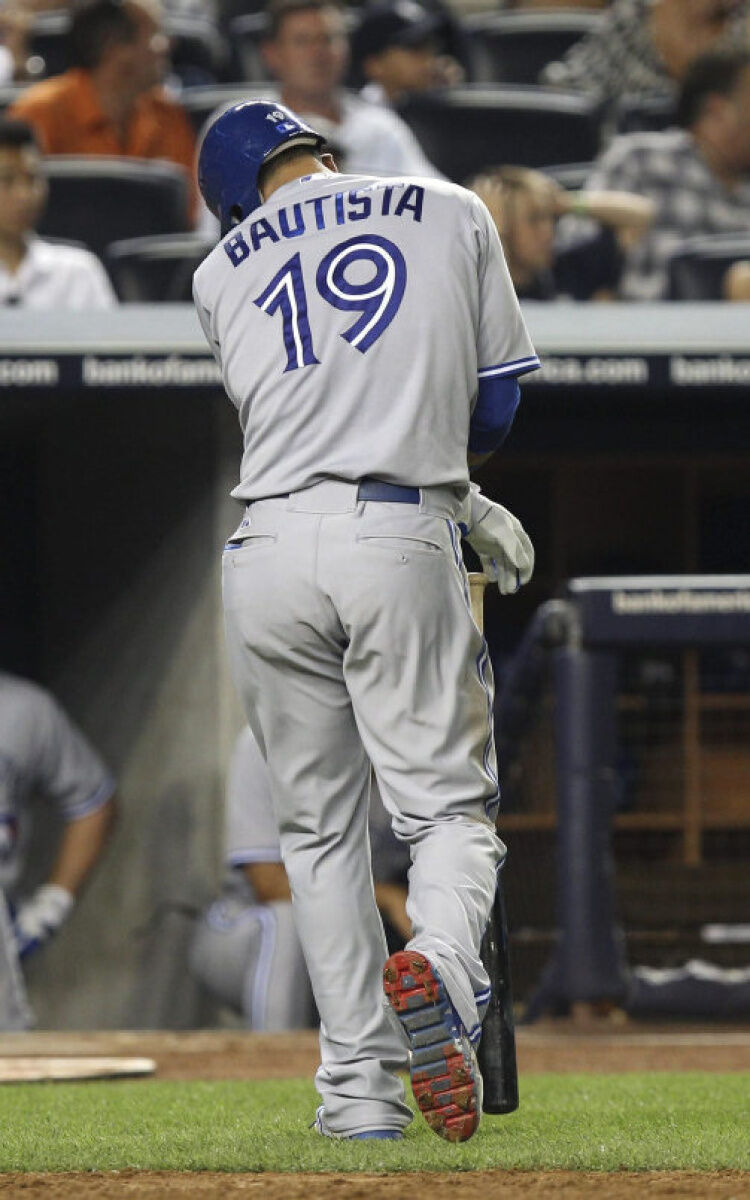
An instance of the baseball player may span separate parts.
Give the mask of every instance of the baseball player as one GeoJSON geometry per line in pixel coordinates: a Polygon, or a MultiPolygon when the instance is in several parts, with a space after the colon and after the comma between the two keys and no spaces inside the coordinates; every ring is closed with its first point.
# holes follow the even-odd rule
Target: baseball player
{"type": "Polygon", "coordinates": [[[226,234],[195,274],[194,293],[199,319],[221,366],[226,392],[237,407],[246,443],[236,495],[247,507],[223,559],[224,608],[230,662],[248,719],[267,763],[294,913],[321,1021],[316,1130],[329,1137],[398,1139],[411,1119],[397,1071],[409,1057],[413,1092],[430,1127],[447,1140],[464,1141],[478,1128],[482,1084],[474,1052],[490,990],[479,952],[504,848],[494,829],[498,790],[491,722],[492,680],[486,645],[472,618],[459,542],[459,520],[513,587],[530,576],[534,554],[506,513],[478,496],[469,504],[467,451],[480,462],[507,434],[519,400],[517,377],[539,365],[521,316],[492,219],[479,198],[448,182],[402,177],[339,176],[319,134],[282,106],[256,100],[231,107],[207,130],[199,157],[199,187],[226,234]],[[406,950],[388,958],[365,845],[370,763],[396,834],[410,846],[408,914],[414,931],[406,950]]]}
{"type": "MultiPolygon", "coordinates": [[[[221,897],[210,906],[198,924],[190,955],[191,970],[212,993],[245,1018],[246,1023],[255,1031],[277,1031],[311,1026],[314,1022],[314,1004],[301,946],[293,923],[290,886],[281,860],[278,829],[274,815],[267,768],[250,729],[246,727],[237,739],[229,771],[225,834],[227,875],[221,897]]],[[[409,865],[408,847],[396,840],[376,788],[372,789],[368,827],[377,905],[403,943],[412,935],[405,908],[406,891],[403,885],[409,865]]]]}
{"type": "Polygon", "coordinates": [[[5,965],[5,987],[0,989],[0,1028],[29,1025],[31,1017],[26,1004],[18,964],[46,943],[68,919],[81,889],[103,851],[115,817],[115,782],[97,755],[48,692],[33,684],[0,670],[0,910],[0,953],[5,965]],[[65,825],[48,879],[29,896],[20,896],[18,890],[27,853],[31,819],[31,799],[39,794],[57,804],[65,825]]]}

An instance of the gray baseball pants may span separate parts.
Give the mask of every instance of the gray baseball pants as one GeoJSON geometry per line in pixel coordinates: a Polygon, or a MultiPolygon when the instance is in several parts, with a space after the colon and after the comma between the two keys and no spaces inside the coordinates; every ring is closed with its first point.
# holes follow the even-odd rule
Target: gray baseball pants
{"type": "Polygon", "coordinates": [[[372,882],[367,829],[368,771],[372,762],[396,834],[410,842],[409,913],[415,934],[408,947],[420,950],[437,967],[466,1030],[477,1039],[490,985],[478,952],[495,891],[496,869],[505,851],[494,830],[497,784],[491,721],[492,680],[485,642],[473,621],[455,521],[458,503],[449,489],[424,489],[419,505],[357,500],[357,485],[330,480],[287,497],[254,502],[225,550],[223,576],[226,629],[231,667],[250,722],[268,764],[284,862],[292,888],[294,914],[321,1019],[321,1065],[315,1077],[327,1129],[345,1135],[373,1128],[403,1128],[411,1118],[397,1071],[406,1065],[406,1046],[383,999],[381,973],[387,951],[372,882]]]}

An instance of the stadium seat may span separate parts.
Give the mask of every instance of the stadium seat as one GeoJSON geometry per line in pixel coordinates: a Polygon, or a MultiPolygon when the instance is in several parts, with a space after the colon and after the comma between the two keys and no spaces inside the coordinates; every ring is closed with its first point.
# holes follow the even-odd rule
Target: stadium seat
{"type": "Polygon", "coordinates": [[[577,94],[532,86],[494,87],[468,85],[411,97],[399,110],[419,140],[426,154],[439,170],[456,182],[462,182],[473,173],[490,165],[513,164],[537,167],[545,165],[581,162],[595,158],[599,145],[599,110],[595,101],[577,94]]]}
{"type": "Polygon", "coordinates": [[[202,83],[209,84],[225,77],[228,61],[227,48],[214,23],[206,18],[195,16],[171,16],[165,17],[164,28],[170,40],[170,57],[173,70],[185,86],[193,86],[202,83]]]}
{"type": "Polygon", "coordinates": [[[271,78],[262,56],[260,47],[268,25],[265,11],[245,13],[232,19],[229,24],[229,41],[240,67],[242,78],[249,81],[263,81],[271,78]]]}
{"type": "Polygon", "coordinates": [[[29,39],[30,59],[29,68],[34,77],[47,77],[61,73],[68,68],[68,32],[70,24],[70,14],[63,10],[54,10],[47,12],[38,13],[34,20],[29,39]]]}
{"type": "Polygon", "coordinates": [[[618,102],[615,115],[616,129],[618,133],[627,133],[645,131],[658,131],[672,126],[675,121],[675,101],[657,93],[647,94],[625,94],[618,102]]]}
{"type": "Polygon", "coordinates": [[[216,7],[218,14],[219,25],[224,33],[228,33],[231,22],[237,17],[253,12],[260,12],[264,10],[266,5],[266,0],[216,0],[216,7]]]}
{"type": "Polygon", "coordinates": [[[201,235],[190,233],[128,239],[112,243],[105,251],[104,261],[121,301],[138,303],[159,302],[189,302],[192,298],[192,277],[199,264],[214,247],[216,242],[201,235]]]}
{"type": "Polygon", "coordinates": [[[183,232],[188,229],[187,212],[188,181],[185,172],[179,167],[162,161],[102,157],[53,156],[44,160],[49,184],[49,200],[39,228],[39,234],[82,241],[101,257],[107,245],[123,237],[172,232],[183,232]]]}
{"type": "Polygon", "coordinates": [[[189,87],[184,89],[180,96],[180,101],[187,112],[197,134],[201,132],[207,120],[216,112],[230,105],[246,99],[268,97],[268,85],[238,82],[219,85],[189,87]]]}
{"type": "Polygon", "coordinates": [[[602,16],[599,12],[572,11],[479,13],[465,17],[465,26],[470,46],[472,65],[472,78],[477,82],[535,84],[543,68],[550,62],[561,58],[574,43],[599,26],[602,16]]]}
{"type": "Polygon", "coordinates": [[[668,266],[668,298],[677,301],[706,301],[723,299],[723,281],[727,271],[737,261],[750,259],[750,233],[744,234],[724,234],[686,239],[671,256],[668,266]]]}
{"type": "Polygon", "coordinates": [[[4,114],[7,109],[17,101],[25,89],[29,85],[11,84],[0,86],[0,114],[4,114]]]}
{"type": "Polygon", "coordinates": [[[567,191],[577,191],[583,189],[587,180],[594,168],[594,162],[557,164],[553,166],[547,165],[540,169],[548,175],[567,191]]]}

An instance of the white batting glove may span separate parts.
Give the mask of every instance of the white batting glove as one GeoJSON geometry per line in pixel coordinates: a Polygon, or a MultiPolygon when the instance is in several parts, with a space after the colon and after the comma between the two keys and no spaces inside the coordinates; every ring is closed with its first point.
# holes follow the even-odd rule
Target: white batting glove
{"type": "Polygon", "coordinates": [[[534,568],[534,551],[532,543],[521,523],[510,511],[486,498],[475,483],[471,483],[466,507],[464,511],[468,518],[464,535],[469,544],[480,558],[483,571],[491,581],[495,581],[501,594],[512,594],[531,579],[534,568]]]}
{"type": "Polygon", "coordinates": [[[57,932],[69,915],[75,902],[72,894],[63,887],[53,884],[47,884],[38,888],[30,898],[20,903],[15,915],[14,926],[19,957],[23,959],[44,944],[57,932]]]}

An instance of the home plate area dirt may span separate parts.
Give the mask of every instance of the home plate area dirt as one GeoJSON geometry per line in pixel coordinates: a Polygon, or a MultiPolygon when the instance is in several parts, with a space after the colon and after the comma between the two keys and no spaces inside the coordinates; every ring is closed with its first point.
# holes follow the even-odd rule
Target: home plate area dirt
{"type": "MultiPolygon", "coordinates": [[[[750,1195],[750,1175],[734,1171],[707,1173],[678,1172],[600,1173],[492,1171],[443,1174],[356,1175],[326,1174],[298,1175],[136,1172],[124,1171],[112,1173],[0,1174],[0,1200],[9,1197],[73,1200],[135,1197],[160,1200],[246,1196],[266,1200],[398,1200],[516,1200],[547,1197],[571,1200],[575,1197],[628,1198],[686,1197],[737,1200],[750,1195]]],[[[237,1031],[159,1032],[130,1031],[85,1033],[44,1032],[0,1036],[0,1055],[101,1055],[149,1057],[156,1061],[156,1079],[251,1079],[311,1076],[317,1064],[317,1037],[313,1031],[284,1035],[249,1034],[237,1031]]],[[[518,1030],[518,1058],[521,1075],[542,1072],[581,1072],[604,1073],[647,1070],[750,1071],[750,1028],[727,1027],[585,1024],[550,1022],[518,1030]]]]}

